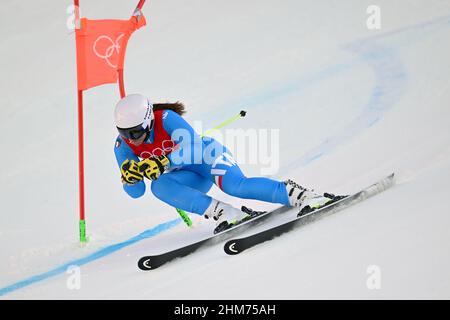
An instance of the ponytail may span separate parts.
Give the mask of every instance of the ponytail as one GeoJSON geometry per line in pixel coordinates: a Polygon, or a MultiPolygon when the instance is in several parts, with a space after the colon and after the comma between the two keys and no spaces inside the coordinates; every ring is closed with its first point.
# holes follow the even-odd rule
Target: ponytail
{"type": "Polygon", "coordinates": [[[181,116],[186,112],[184,104],[178,101],[175,103],[157,103],[153,104],[153,110],[155,111],[159,110],[168,109],[173,111],[177,113],[181,116]]]}

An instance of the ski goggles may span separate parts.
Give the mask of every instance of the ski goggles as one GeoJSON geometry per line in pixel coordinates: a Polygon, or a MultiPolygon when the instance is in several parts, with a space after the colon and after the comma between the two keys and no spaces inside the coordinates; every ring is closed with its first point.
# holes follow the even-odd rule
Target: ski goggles
{"type": "Polygon", "coordinates": [[[154,124],[154,120],[152,119],[149,126],[145,126],[145,124],[143,123],[136,126],[135,127],[127,128],[126,129],[117,127],[118,130],[120,135],[124,138],[128,140],[136,140],[140,138],[147,132],[151,131],[153,128],[154,124]]]}

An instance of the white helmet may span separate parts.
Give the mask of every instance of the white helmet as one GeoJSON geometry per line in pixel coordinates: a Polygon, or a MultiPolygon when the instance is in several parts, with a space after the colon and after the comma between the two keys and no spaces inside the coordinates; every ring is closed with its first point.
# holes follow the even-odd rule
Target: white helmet
{"type": "Polygon", "coordinates": [[[154,122],[153,106],[145,96],[138,94],[130,94],[121,99],[116,105],[114,115],[116,126],[121,136],[128,140],[133,139],[138,139],[153,128],[154,122]]]}

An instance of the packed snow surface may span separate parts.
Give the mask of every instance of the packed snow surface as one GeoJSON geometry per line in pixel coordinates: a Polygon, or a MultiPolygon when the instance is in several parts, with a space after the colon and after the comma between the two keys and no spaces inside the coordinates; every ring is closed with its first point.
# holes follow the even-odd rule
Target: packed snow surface
{"type": "MultiPolygon", "coordinates": [[[[370,29],[372,1],[238,0],[147,1],[144,10],[149,25],[133,34],[127,49],[125,76],[127,93],[142,92],[155,101],[183,101],[187,108],[186,119],[202,132],[245,109],[249,114],[215,134],[232,150],[247,176],[265,175],[278,179],[290,178],[313,189],[341,194],[351,193],[395,171],[397,183],[387,191],[339,213],[276,238],[236,256],[226,256],[221,242],[150,272],[138,271],[136,261],[143,255],[154,254],[198,239],[212,230],[211,223],[193,214],[194,228],[188,230],[172,208],[156,199],[150,192],[135,201],[123,192],[113,150],[116,132],[113,122],[113,108],[119,97],[117,86],[105,85],[85,92],[85,142],[86,220],[90,242],[83,247],[78,244],[78,179],[75,44],[73,31],[69,29],[71,1],[7,1],[3,2],[0,17],[2,72],[0,80],[1,136],[0,294],[2,299],[336,299],[450,298],[450,211],[446,204],[450,188],[450,0],[376,0],[381,19],[379,29],[370,29]],[[261,155],[249,154],[249,149],[233,147],[228,134],[233,129],[268,134],[258,142],[269,146],[261,155]],[[72,283],[78,272],[80,282],[72,283]]],[[[82,15],[91,18],[128,18],[138,1],[81,1],[82,15]]],[[[210,194],[237,206],[244,204],[257,209],[270,209],[272,204],[232,198],[214,187],[210,194]]],[[[271,220],[268,225],[283,222],[296,214],[294,210],[271,220]]]]}

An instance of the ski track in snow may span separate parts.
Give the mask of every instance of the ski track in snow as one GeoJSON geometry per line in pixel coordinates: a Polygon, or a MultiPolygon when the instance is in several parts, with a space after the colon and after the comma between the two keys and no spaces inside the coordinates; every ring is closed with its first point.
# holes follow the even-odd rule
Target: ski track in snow
{"type": "MultiPolygon", "coordinates": [[[[391,37],[400,42],[405,41],[409,34],[421,31],[423,36],[437,28],[450,27],[450,17],[444,17],[433,21],[412,26],[382,35],[361,40],[341,47],[352,52],[357,56],[353,61],[336,64],[318,72],[313,77],[305,78],[286,84],[279,88],[273,88],[265,90],[260,94],[242,99],[240,105],[245,104],[248,109],[255,110],[268,105],[261,101],[275,100],[294,91],[304,90],[309,86],[319,85],[325,78],[349,71],[362,63],[368,64],[373,70],[376,81],[373,87],[367,104],[362,106],[360,115],[348,123],[346,127],[340,132],[294,160],[280,170],[280,174],[284,175],[295,168],[308,165],[319,158],[331,153],[337,147],[344,144],[370,127],[381,119],[391,109],[406,90],[408,76],[401,62],[396,56],[396,47],[389,42],[391,37]],[[392,88],[397,88],[393,92],[392,88]]],[[[161,224],[121,243],[110,245],[90,254],[83,258],[71,261],[41,274],[33,276],[2,288],[0,288],[0,296],[50,278],[65,272],[69,266],[74,265],[81,266],[102,258],[137,242],[157,235],[172,228],[180,223],[181,219],[176,219],[161,224]]]]}
{"type": "Polygon", "coordinates": [[[407,74],[400,60],[396,56],[395,47],[382,44],[382,40],[398,35],[407,37],[419,31],[424,32],[432,32],[434,28],[442,28],[449,27],[450,17],[445,17],[428,22],[405,28],[379,36],[373,37],[342,46],[343,49],[353,52],[358,56],[354,61],[331,66],[317,73],[314,77],[292,84],[285,86],[283,90],[274,91],[248,100],[244,104],[251,107],[248,109],[264,106],[263,102],[272,99],[276,99],[293,91],[303,90],[307,86],[316,85],[326,78],[340,73],[347,72],[361,63],[367,63],[373,71],[376,81],[369,100],[367,104],[361,108],[361,114],[347,125],[342,131],[332,137],[328,137],[324,142],[280,169],[279,176],[285,175],[295,168],[306,166],[312,162],[330,153],[337,147],[344,144],[378,122],[395,104],[405,91],[407,83],[407,74]],[[392,87],[398,90],[392,91],[392,87]]]}

